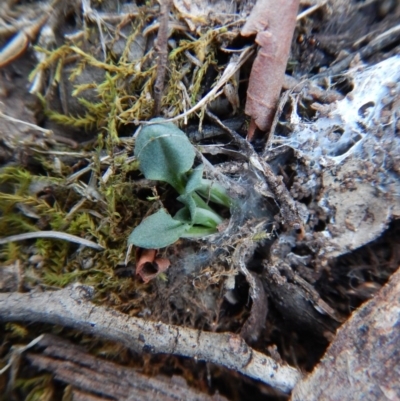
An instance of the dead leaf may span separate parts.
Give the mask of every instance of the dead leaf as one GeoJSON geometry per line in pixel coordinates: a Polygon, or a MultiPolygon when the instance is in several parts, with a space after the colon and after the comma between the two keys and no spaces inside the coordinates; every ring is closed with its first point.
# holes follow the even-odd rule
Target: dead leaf
{"type": "MultiPolygon", "coordinates": [[[[283,82],[293,34],[296,22],[296,17],[299,5],[299,0],[287,0],[280,2],[278,7],[276,1],[268,0],[258,0],[241,32],[241,36],[249,36],[256,34],[256,43],[261,47],[254,62],[250,76],[245,111],[252,119],[260,130],[267,131],[271,126],[283,82]]],[[[253,136],[249,132],[248,140],[253,136]]]]}

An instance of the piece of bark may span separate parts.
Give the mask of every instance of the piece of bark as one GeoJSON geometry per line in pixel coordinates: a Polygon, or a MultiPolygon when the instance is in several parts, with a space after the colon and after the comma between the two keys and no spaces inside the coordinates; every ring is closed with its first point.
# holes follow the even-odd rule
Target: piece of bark
{"type": "Polygon", "coordinates": [[[270,358],[248,346],[240,336],[230,333],[212,333],[149,321],[125,315],[116,311],[97,306],[89,302],[94,290],[91,287],[78,284],[58,291],[41,293],[39,292],[23,294],[19,293],[0,294],[0,321],[36,321],[70,327],[119,343],[138,352],[163,353],[190,357],[222,365],[270,385],[275,388],[287,393],[292,389],[301,376],[300,372],[289,366],[279,364],[270,358]]]}
{"type": "MultiPolygon", "coordinates": [[[[233,265],[238,268],[240,272],[244,275],[249,286],[249,294],[252,300],[252,305],[250,315],[244,324],[240,332],[241,336],[248,342],[257,341],[262,330],[265,324],[268,311],[268,303],[266,294],[261,279],[254,273],[249,271],[247,267],[248,260],[254,253],[257,243],[251,239],[247,239],[236,245],[232,258],[233,265]]],[[[249,236],[254,235],[251,230],[248,230],[249,236]]]]}
{"type": "Polygon", "coordinates": [[[378,293],[375,297],[356,310],[351,317],[338,331],[335,339],[328,349],[324,357],[311,374],[297,385],[292,393],[291,400],[296,401],[306,400],[310,401],[317,400],[343,401],[348,400],[400,400],[400,383],[399,378],[400,354],[399,350],[400,338],[400,270],[398,270],[378,293]]]}
{"type": "Polygon", "coordinates": [[[296,22],[296,18],[300,0],[283,0],[279,2],[272,0],[258,0],[241,32],[242,37],[256,34],[256,42],[260,47],[259,51],[253,65],[250,76],[245,110],[246,114],[250,115],[259,129],[263,131],[268,131],[272,123],[276,107],[282,87],[286,67],[290,51],[291,43],[296,22]]]}
{"type": "Polygon", "coordinates": [[[157,400],[164,401],[171,401],[179,399],[191,401],[226,401],[226,398],[219,395],[210,396],[197,391],[189,387],[184,379],[180,377],[171,377],[161,376],[151,377],[138,373],[135,369],[122,366],[88,354],[84,349],[58,337],[46,334],[35,346],[40,347],[45,347],[43,354],[29,352],[26,356],[30,363],[40,369],[52,372],[57,380],[70,385],[77,390],[77,399],[90,399],[97,396],[97,400],[111,399],[116,400],[130,400],[145,401],[154,399],[154,394],[157,394],[157,400]]]}
{"type": "Polygon", "coordinates": [[[269,295],[271,302],[280,313],[285,321],[287,322],[298,331],[308,332],[320,337],[333,337],[338,326],[338,322],[332,319],[329,315],[322,313],[322,309],[313,297],[292,279],[290,279],[290,275],[285,271],[281,271],[279,268],[282,263],[271,264],[266,262],[264,264],[264,284],[269,295]]]}

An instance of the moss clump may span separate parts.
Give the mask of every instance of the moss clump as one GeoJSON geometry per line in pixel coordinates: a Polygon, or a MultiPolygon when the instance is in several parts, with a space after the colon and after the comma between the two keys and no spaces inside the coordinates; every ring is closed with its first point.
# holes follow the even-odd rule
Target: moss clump
{"type": "MultiPolygon", "coordinates": [[[[53,50],[38,47],[34,49],[45,56],[30,75],[31,81],[41,73],[52,71],[49,87],[64,86],[68,80],[73,84],[73,91],[69,96],[76,99],[81,106],[78,113],[69,112],[65,113],[58,109],[54,109],[46,97],[39,94],[46,114],[52,120],[63,125],[87,130],[104,129],[118,143],[117,133],[121,126],[137,121],[143,121],[152,117],[154,103],[152,93],[157,74],[157,54],[154,49],[135,53],[133,60],[130,51],[135,41],[142,43],[144,24],[153,22],[155,17],[152,3],[139,7],[140,17],[131,23],[121,54],[116,54],[112,48],[122,35],[120,26],[115,27],[115,36],[107,41],[99,34],[97,25],[88,24],[82,38],[69,44],[65,44],[53,50]],[[86,71],[89,78],[85,81],[79,79],[86,71]],[[94,53],[91,45],[89,39],[98,45],[94,53]],[[110,49],[104,54],[99,50],[103,47],[110,49]]],[[[168,77],[162,101],[164,117],[174,117],[193,106],[203,94],[202,89],[207,71],[213,66],[217,67],[217,49],[224,32],[224,28],[199,30],[194,37],[190,35],[190,39],[184,39],[176,35],[175,46],[170,52],[167,65],[168,77]],[[187,91],[182,83],[183,79],[189,87],[187,91]]]]}
{"type": "Polygon", "coordinates": [[[43,230],[60,231],[89,239],[102,245],[107,249],[101,253],[87,248],[79,249],[77,245],[61,240],[39,238],[35,240],[10,243],[0,246],[0,261],[6,265],[14,263],[18,260],[25,268],[25,285],[34,285],[63,287],[74,281],[80,281],[96,288],[99,297],[108,297],[115,300],[120,297],[128,297],[128,293],[136,289],[133,281],[120,279],[114,275],[114,268],[123,263],[126,252],[126,241],[132,226],[136,225],[146,211],[147,202],[138,200],[135,191],[135,184],[131,182],[131,174],[137,174],[137,162],[127,162],[129,150],[109,148],[107,142],[100,139],[88,167],[90,177],[87,185],[83,180],[84,175],[70,174],[73,169],[71,165],[76,163],[80,157],[68,158],[69,166],[65,165],[60,159],[57,164],[59,168],[54,171],[48,167],[53,164],[50,158],[37,157],[34,169],[24,169],[19,166],[7,167],[0,170],[0,231],[6,236],[43,230]],[[101,178],[109,168],[113,171],[106,182],[101,178]],[[109,152],[110,156],[98,156],[109,152]],[[110,296],[110,292],[115,292],[115,296],[110,296]],[[116,149],[118,156],[114,157],[116,149]]]}

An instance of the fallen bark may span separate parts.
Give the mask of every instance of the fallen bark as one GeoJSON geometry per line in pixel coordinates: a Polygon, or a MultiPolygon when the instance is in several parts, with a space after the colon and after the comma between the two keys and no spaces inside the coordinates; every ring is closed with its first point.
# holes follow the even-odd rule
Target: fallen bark
{"type": "Polygon", "coordinates": [[[30,363],[40,369],[52,372],[55,379],[72,386],[72,390],[78,399],[115,400],[126,400],[147,401],[153,398],[156,393],[158,401],[171,401],[179,399],[190,401],[226,401],[226,398],[219,395],[210,396],[197,391],[189,387],[183,378],[162,376],[150,377],[139,373],[134,369],[95,357],[87,353],[84,349],[58,337],[46,334],[34,347],[45,348],[41,354],[29,352],[26,356],[30,363]]]}
{"type": "Polygon", "coordinates": [[[240,334],[247,342],[255,341],[258,339],[266,320],[268,309],[268,299],[261,280],[256,274],[249,271],[246,266],[246,263],[248,256],[253,254],[256,246],[254,241],[244,240],[243,242],[237,245],[232,258],[233,265],[237,267],[241,273],[245,276],[246,280],[249,285],[249,294],[252,300],[252,305],[250,315],[242,327],[240,334]]]}
{"type": "Polygon", "coordinates": [[[400,400],[399,368],[400,364],[399,346],[400,342],[400,270],[398,270],[376,296],[357,310],[351,317],[338,331],[334,341],[319,364],[309,376],[297,384],[292,393],[291,400],[296,401],[306,400],[311,401],[323,400],[338,401],[361,399],[372,401],[377,400],[400,400]]]}
{"type": "Polygon", "coordinates": [[[256,34],[256,43],[261,47],[254,62],[250,76],[245,111],[252,119],[261,131],[268,131],[271,126],[284,79],[285,71],[296,21],[296,17],[299,5],[299,0],[285,0],[278,3],[272,0],[258,0],[241,32],[242,36],[250,36],[256,34]]]}
{"type": "Polygon", "coordinates": [[[240,336],[230,333],[211,333],[155,322],[147,321],[125,315],[116,311],[97,306],[89,302],[93,291],[90,287],[77,284],[59,291],[39,293],[12,293],[0,294],[0,321],[37,321],[70,327],[120,343],[137,352],[163,353],[190,357],[222,365],[270,385],[286,393],[290,392],[301,376],[300,372],[291,367],[279,364],[265,355],[250,348],[240,336]]]}

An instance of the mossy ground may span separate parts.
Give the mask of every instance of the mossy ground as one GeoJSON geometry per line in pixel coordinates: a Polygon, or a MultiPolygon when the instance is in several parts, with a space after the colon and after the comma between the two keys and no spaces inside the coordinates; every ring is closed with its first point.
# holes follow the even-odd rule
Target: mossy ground
{"type": "MultiPolygon", "coordinates": [[[[177,291],[176,285],[167,285],[168,275],[162,275],[147,285],[134,275],[134,249],[128,254],[127,239],[133,228],[163,200],[168,202],[168,190],[143,180],[133,155],[135,122],[151,119],[154,105],[152,91],[157,74],[155,49],[150,49],[135,60],[129,59],[130,48],[147,27],[156,20],[156,1],[138,7],[138,16],[123,27],[118,25],[113,27],[113,39],[106,43],[107,51],[105,55],[101,52],[102,42],[98,24],[91,22],[84,24],[80,38],[53,48],[46,48],[36,44],[35,51],[43,56],[29,76],[31,83],[42,73],[45,90],[37,93],[44,120],[78,131],[90,133],[92,139],[74,149],[54,140],[39,144],[34,141],[15,146],[14,151],[27,155],[26,162],[16,161],[0,167],[0,232],[2,237],[37,231],[60,231],[93,241],[105,248],[101,252],[62,240],[42,238],[0,245],[0,265],[5,266],[18,266],[20,273],[18,289],[22,291],[37,289],[54,290],[78,281],[95,288],[94,302],[111,307],[131,315],[148,316],[179,324],[202,328],[208,327],[219,318],[203,304],[193,304],[182,313],[168,305],[168,295],[177,291]],[[73,87],[72,93],[67,94],[67,103],[72,100],[80,106],[68,112],[52,101],[55,89],[67,83],[73,87]],[[122,37],[125,43],[122,53],[117,54],[112,50],[114,42],[122,37]],[[78,78],[85,72],[96,71],[96,77],[83,83],[78,78]],[[122,29],[130,34],[119,36],[122,29]]],[[[222,26],[215,28],[204,26],[194,33],[178,31],[172,33],[174,44],[168,55],[168,70],[161,110],[165,117],[174,117],[195,105],[203,93],[205,86],[212,86],[224,69],[217,54],[222,43],[226,43],[226,29],[222,26]],[[181,80],[191,87],[189,94],[182,90],[181,80]]],[[[97,354],[126,362],[125,351],[112,344],[99,342],[75,332],[51,326],[12,323],[3,325],[1,356],[6,364],[11,344],[21,341],[25,343],[44,331],[62,334],[90,347],[97,354]]],[[[29,372],[24,369],[15,383],[15,393],[27,400],[55,399],[57,392],[50,375],[29,372]]],[[[200,293],[210,286],[220,295],[221,280],[205,282],[203,273],[197,282],[201,284],[200,293]]],[[[207,267],[207,277],[222,277],[223,266],[207,267]]],[[[169,250],[170,254],[179,253],[179,245],[169,250]]],[[[101,3],[93,2],[92,6],[101,10],[101,3]]],[[[7,388],[4,380],[0,388],[7,388]]],[[[105,22],[101,29],[108,29],[105,22]]]]}
{"type": "MultiPolygon", "coordinates": [[[[45,56],[29,76],[31,81],[41,72],[48,77],[46,84],[48,88],[59,85],[64,78],[72,82],[74,89],[70,96],[77,99],[82,107],[82,114],[66,113],[53,109],[53,104],[43,95],[39,95],[46,118],[59,124],[97,133],[89,145],[76,151],[55,144],[44,152],[33,143],[29,144],[33,157],[32,163],[24,167],[17,164],[0,169],[0,231],[6,236],[41,230],[61,231],[93,240],[106,248],[101,254],[88,248],[79,250],[76,245],[63,241],[43,239],[26,242],[13,242],[1,247],[0,259],[3,264],[11,264],[18,260],[27,269],[25,279],[32,285],[63,287],[77,280],[95,286],[98,299],[113,299],[116,304],[125,303],[141,284],[129,280],[116,278],[115,268],[124,264],[127,250],[126,240],[130,232],[143,218],[154,202],[139,197],[135,182],[139,177],[138,164],[132,157],[133,139],[120,137],[120,131],[134,133],[136,127],[132,122],[146,120],[151,117],[153,105],[152,89],[156,76],[155,51],[151,50],[136,60],[128,60],[129,47],[155,18],[155,1],[138,8],[139,17],[129,22],[131,34],[125,38],[125,48],[119,56],[108,50],[105,60],[97,50],[102,46],[97,24],[87,24],[80,39],[50,50],[36,45],[35,50],[45,56]],[[85,69],[96,68],[102,72],[103,80],[74,85],[74,81],[85,69]],[[96,102],[85,98],[85,92],[96,88],[96,102]],[[73,63],[66,76],[63,72],[64,66],[73,63]],[[40,257],[40,268],[30,263],[40,257]]],[[[196,103],[202,92],[206,72],[213,66],[217,69],[216,51],[224,33],[224,28],[213,29],[208,27],[187,38],[178,34],[175,47],[169,54],[167,83],[162,102],[165,116],[173,117],[182,112],[187,101],[179,83],[184,77],[191,82],[190,107],[196,103]],[[188,63],[188,52],[198,59],[201,67],[188,63]]],[[[125,306],[125,311],[138,308],[133,300],[131,307],[125,306]]],[[[115,41],[121,31],[118,25],[115,29],[115,41]]],[[[109,49],[113,43],[107,43],[109,49]]]]}

